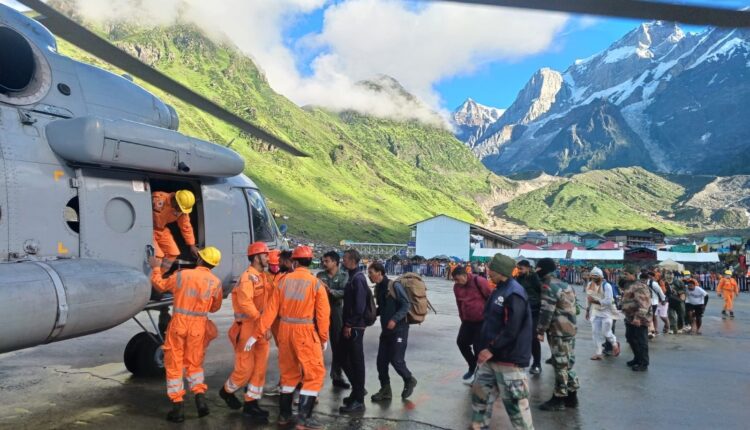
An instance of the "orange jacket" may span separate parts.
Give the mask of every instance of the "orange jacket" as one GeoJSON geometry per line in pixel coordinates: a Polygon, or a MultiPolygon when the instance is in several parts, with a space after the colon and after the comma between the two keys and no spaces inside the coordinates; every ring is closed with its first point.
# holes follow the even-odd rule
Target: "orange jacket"
{"type": "Polygon", "coordinates": [[[257,338],[265,334],[278,316],[282,322],[309,323],[315,322],[315,327],[321,342],[325,342],[329,339],[330,309],[327,292],[322,282],[306,268],[298,267],[293,271],[282,276],[277,287],[267,305],[266,311],[261,316],[257,338]]]}
{"type": "Polygon", "coordinates": [[[166,279],[162,278],[161,268],[157,267],[152,270],[151,283],[158,292],[171,292],[174,297],[173,313],[175,318],[188,317],[200,317],[205,318],[209,312],[213,313],[220,309],[222,302],[222,288],[221,281],[206,267],[198,267],[194,269],[179,270],[166,279]]]}
{"type": "Polygon", "coordinates": [[[254,267],[250,266],[240,277],[238,283],[232,291],[232,302],[235,321],[257,321],[266,306],[267,299],[273,292],[273,286],[267,280],[265,274],[258,271],[254,267]]]}
{"type": "Polygon", "coordinates": [[[180,209],[172,206],[172,202],[174,193],[158,192],[154,192],[152,195],[153,221],[154,229],[160,230],[165,229],[167,225],[176,221],[178,225],[185,242],[189,246],[193,246],[196,242],[189,215],[181,212],[180,209]]]}
{"type": "Polygon", "coordinates": [[[728,294],[737,295],[739,294],[739,290],[737,282],[732,278],[726,279],[728,278],[722,278],[719,283],[716,289],[717,294],[728,294]]]}

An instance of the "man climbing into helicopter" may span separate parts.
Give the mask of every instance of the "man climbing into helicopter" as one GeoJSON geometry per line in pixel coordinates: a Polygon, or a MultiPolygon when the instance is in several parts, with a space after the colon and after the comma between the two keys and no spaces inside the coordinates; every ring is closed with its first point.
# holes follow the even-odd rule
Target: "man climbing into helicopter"
{"type": "Polygon", "coordinates": [[[159,262],[163,272],[168,272],[174,261],[181,253],[168,225],[172,223],[177,222],[183,238],[193,257],[198,258],[198,250],[190,219],[190,215],[196,200],[194,194],[188,190],[180,190],[173,193],[159,191],[152,193],[153,223],[153,239],[156,258],[159,262]]]}

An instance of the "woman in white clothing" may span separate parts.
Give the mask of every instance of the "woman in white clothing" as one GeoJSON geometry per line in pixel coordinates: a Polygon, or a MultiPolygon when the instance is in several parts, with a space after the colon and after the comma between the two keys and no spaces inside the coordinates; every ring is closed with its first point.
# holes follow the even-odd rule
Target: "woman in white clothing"
{"type": "Polygon", "coordinates": [[[602,270],[595,266],[589,274],[590,280],[586,287],[587,299],[588,304],[586,314],[586,319],[592,322],[592,326],[593,338],[596,351],[590,360],[601,360],[603,357],[602,353],[603,345],[607,340],[613,347],[613,355],[618,356],[620,352],[620,345],[612,331],[612,320],[618,316],[618,312],[615,306],[612,286],[604,279],[602,270]]]}

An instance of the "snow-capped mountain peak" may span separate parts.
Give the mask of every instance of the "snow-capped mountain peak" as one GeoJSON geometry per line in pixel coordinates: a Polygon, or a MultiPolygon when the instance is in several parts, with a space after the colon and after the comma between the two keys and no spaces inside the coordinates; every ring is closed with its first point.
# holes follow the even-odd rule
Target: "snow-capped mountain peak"
{"type": "Polygon", "coordinates": [[[453,119],[456,125],[481,126],[497,121],[502,116],[505,111],[504,109],[486,106],[475,102],[472,98],[468,98],[465,102],[454,111],[453,115],[453,119]]]}

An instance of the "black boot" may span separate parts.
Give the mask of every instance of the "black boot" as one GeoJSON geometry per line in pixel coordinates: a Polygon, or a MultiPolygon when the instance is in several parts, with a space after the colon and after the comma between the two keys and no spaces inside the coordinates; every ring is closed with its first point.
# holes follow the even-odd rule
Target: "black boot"
{"type": "Polygon", "coordinates": [[[184,412],[184,402],[175,402],[172,406],[172,410],[168,413],[167,417],[167,421],[177,423],[181,423],[185,421],[184,412]]]}
{"type": "Polygon", "coordinates": [[[223,386],[219,391],[219,395],[221,399],[223,399],[229,408],[235,410],[242,408],[242,404],[233,393],[227,392],[223,386]]]}
{"type": "Polygon", "coordinates": [[[540,409],[544,411],[561,411],[565,409],[565,397],[558,397],[553,395],[553,397],[548,401],[540,405],[540,409]]]}
{"type": "Polygon", "coordinates": [[[269,412],[260,408],[257,400],[252,401],[246,401],[244,404],[242,414],[251,418],[261,420],[265,420],[269,417],[269,412]]]}
{"type": "Polygon", "coordinates": [[[365,411],[365,406],[363,402],[358,399],[351,399],[347,402],[345,402],[344,406],[340,407],[339,410],[340,413],[356,413],[365,411]]]}
{"type": "Polygon", "coordinates": [[[195,399],[196,406],[198,413],[199,418],[209,415],[210,411],[207,403],[204,394],[196,394],[195,399]]]}
{"type": "Polygon", "coordinates": [[[417,379],[412,376],[411,378],[405,381],[404,389],[403,390],[401,395],[402,399],[406,399],[411,396],[417,384],[417,379]]]}
{"type": "Polygon", "coordinates": [[[390,384],[386,384],[381,386],[380,390],[372,396],[371,395],[371,400],[374,402],[388,401],[392,399],[392,392],[390,384]]]}
{"type": "Polygon", "coordinates": [[[566,408],[577,408],[579,403],[577,395],[577,391],[568,391],[568,394],[566,398],[564,403],[566,408]]]}
{"type": "Polygon", "coordinates": [[[281,393],[279,397],[279,406],[280,412],[278,422],[279,425],[286,425],[292,422],[293,416],[292,408],[293,398],[293,393],[281,393]]]}
{"type": "Polygon", "coordinates": [[[298,413],[296,430],[318,430],[323,428],[323,425],[318,422],[312,415],[313,409],[316,403],[316,396],[300,395],[299,400],[299,413],[298,413]]]}
{"type": "Polygon", "coordinates": [[[633,359],[634,360],[631,360],[627,362],[626,363],[627,366],[631,367],[636,365],[637,364],[637,360],[633,359]]]}

